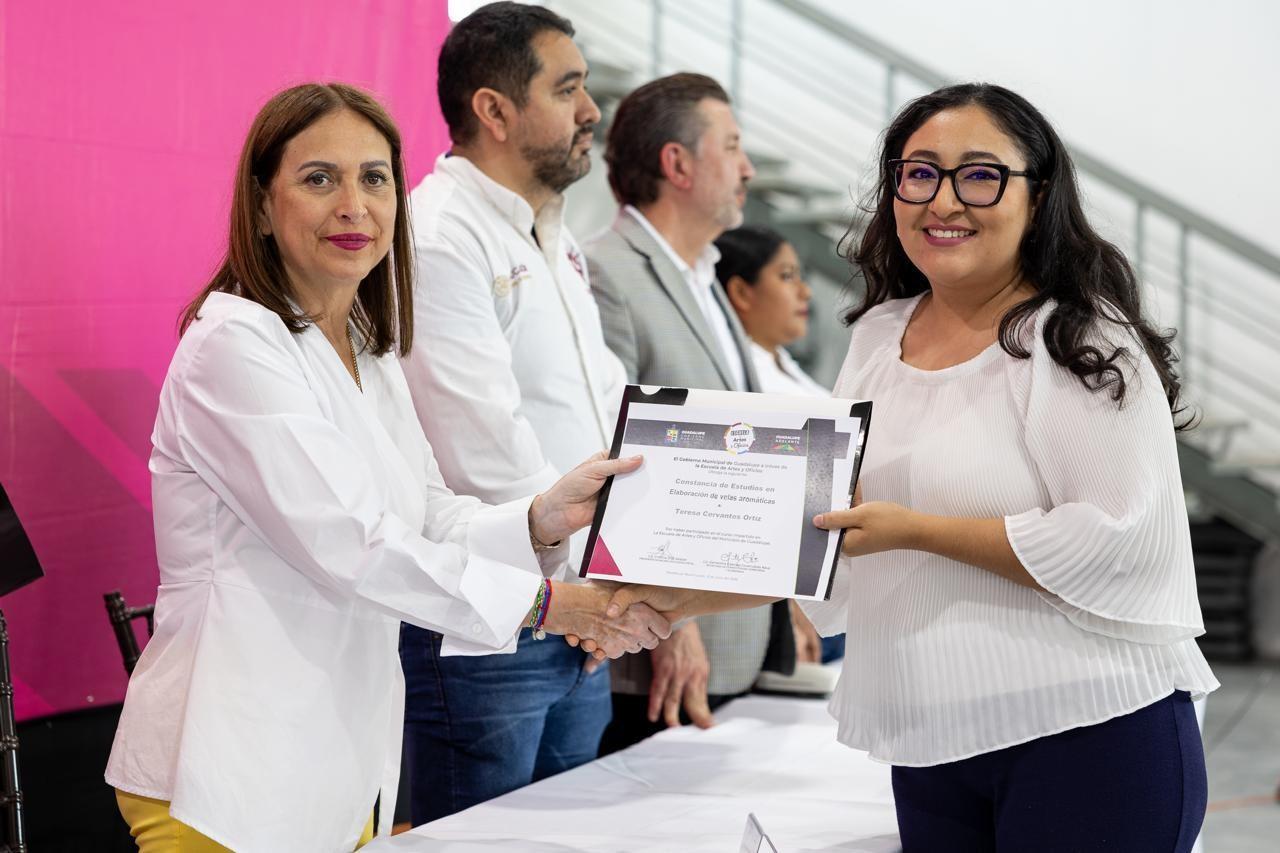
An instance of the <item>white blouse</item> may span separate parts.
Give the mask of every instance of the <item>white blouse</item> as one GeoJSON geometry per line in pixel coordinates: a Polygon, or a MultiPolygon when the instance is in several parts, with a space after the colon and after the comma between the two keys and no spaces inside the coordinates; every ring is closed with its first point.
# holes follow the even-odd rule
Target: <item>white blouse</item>
{"type": "Polygon", "coordinates": [[[889,763],[921,766],[953,761],[1132,712],[1180,689],[1199,697],[1219,686],[1193,638],[1203,633],[1171,415],[1155,369],[1136,342],[1119,325],[1107,328],[1106,338],[1126,344],[1134,359],[1123,407],[1104,391],[1094,393],[1051,359],[1042,339],[1051,304],[1037,315],[1029,360],[1013,358],[996,343],[969,361],[932,372],[902,362],[900,340],[920,296],[877,305],[857,322],[834,396],[873,400],[873,414],[861,477],[864,499],[892,501],[925,513],[957,517],[1003,517],[1009,542],[1025,568],[1047,591],[1026,588],[987,571],[930,553],[899,550],[842,561],[831,601],[804,604],[807,613],[824,636],[847,630],[847,650],[841,679],[830,706],[842,742],[889,763]]]}
{"type": "Polygon", "coordinates": [[[751,354],[762,392],[804,396],[831,397],[831,391],[816,382],[805,373],[786,349],[781,347],[777,348],[777,357],[759,344],[751,341],[751,354]]]}
{"type": "Polygon", "coordinates": [[[237,852],[351,851],[381,792],[381,833],[389,831],[396,793],[403,725],[403,680],[397,650],[400,620],[445,633],[455,653],[510,652],[543,574],[527,535],[527,499],[491,509],[446,490],[422,433],[396,355],[359,356],[363,395],[322,333],[314,326],[292,335],[274,313],[236,295],[212,294],[179,344],[161,392],[150,463],[160,582],[155,609],[155,632],[133,672],[106,774],[107,783],[121,790],[171,802],[170,815],[237,852]]]}

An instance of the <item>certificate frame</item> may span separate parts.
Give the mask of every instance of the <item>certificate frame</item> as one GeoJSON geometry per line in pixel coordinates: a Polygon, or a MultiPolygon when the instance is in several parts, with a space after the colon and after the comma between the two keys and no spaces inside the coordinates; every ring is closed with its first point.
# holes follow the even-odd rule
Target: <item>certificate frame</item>
{"type": "MultiPolygon", "coordinates": [[[[866,401],[688,388],[669,386],[642,386],[629,383],[624,390],[608,458],[617,459],[621,454],[633,404],[652,404],[712,408],[739,408],[745,405],[748,410],[805,415],[809,417],[849,417],[858,419],[857,433],[849,436],[852,447],[850,481],[842,492],[851,503],[857,486],[869,431],[873,403],[866,401]]],[[[599,542],[614,482],[612,475],[602,485],[579,571],[579,577],[607,579],[598,574],[590,574],[592,559],[599,542]]],[[[827,578],[820,597],[815,586],[812,594],[796,592],[788,597],[829,600],[845,534],[839,529],[829,563],[819,557],[815,570],[819,577],[825,572],[827,578]]],[[[836,483],[829,477],[816,485],[806,478],[805,510],[808,517],[831,509],[836,483]]],[[[827,533],[823,531],[823,547],[826,551],[827,533]]],[[[798,587],[800,569],[797,565],[798,587]]]]}

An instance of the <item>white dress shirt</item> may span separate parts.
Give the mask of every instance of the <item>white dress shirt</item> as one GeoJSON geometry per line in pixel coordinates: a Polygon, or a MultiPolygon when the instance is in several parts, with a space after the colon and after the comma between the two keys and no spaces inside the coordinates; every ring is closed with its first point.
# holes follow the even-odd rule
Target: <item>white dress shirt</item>
{"type": "Polygon", "coordinates": [[[637,208],[629,204],[624,206],[624,211],[635,219],[659,245],[681,274],[712,331],[725,358],[735,383],[735,390],[742,391],[748,389],[747,380],[742,358],[734,338],[727,318],[714,299],[712,288],[719,287],[715,274],[715,266],[720,258],[720,252],[713,243],[709,243],[700,254],[693,268],[677,254],[668,242],[637,208]]]}
{"type": "MultiPolygon", "coordinates": [[[[605,345],[583,255],[563,223],[563,196],[554,197],[537,215],[522,197],[494,181],[464,157],[443,155],[434,170],[411,194],[416,260],[414,347],[404,366],[422,427],[434,447],[445,480],[453,490],[496,504],[542,491],[593,453],[609,449],[626,379],[623,365],[605,345]]],[[[572,538],[569,574],[575,574],[587,535],[585,530],[572,538]]]]}
{"type": "Polygon", "coordinates": [[[831,391],[823,387],[807,375],[784,347],[777,347],[777,356],[753,341],[751,345],[752,358],[762,392],[802,396],[831,397],[831,391]]]}
{"type": "Polygon", "coordinates": [[[381,834],[389,831],[397,788],[405,690],[397,650],[400,620],[447,634],[455,650],[474,653],[512,650],[543,573],[528,541],[527,500],[492,509],[446,489],[414,413],[397,357],[359,356],[362,394],[322,332],[314,326],[293,335],[273,312],[235,295],[214,293],[180,341],[161,392],[150,463],[160,582],[155,608],[155,631],[132,675],[105,778],[116,789],[171,802],[170,815],[240,853],[351,851],[381,792],[381,834]]]}
{"type": "Polygon", "coordinates": [[[1132,356],[1124,405],[1119,407],[1106,390],[1092,392],[1047,352],[1042,331],[1054,304],[1044,306],[1023,336],[1031,357],[1014,359],[996,343],[965,363],[930,372],[902,362],[900,341],[919,297],[885,302],[858,319],[834,396],[874,400],[874,417],[860,477],[864,499],[893,501],[925,513],[957,517],[1003,517],[1006,535],[1019,560],[1045,592],[1017,584],[990,572],[922,550],[895,550],[841,561],[831,601],[801,603],[824,636],[847,630],[847,654],[831,706],[840,741],[893,764],[922,766],[954,761],[1133,712],[1181,689],[1198,697],[1219,686],[1193,638],[1203,633],[1172,419],[1160,380],[1141,346],[1119,325],[1094,332],[1092,342],[1108,353],[1120,342],[1132,356]]]}

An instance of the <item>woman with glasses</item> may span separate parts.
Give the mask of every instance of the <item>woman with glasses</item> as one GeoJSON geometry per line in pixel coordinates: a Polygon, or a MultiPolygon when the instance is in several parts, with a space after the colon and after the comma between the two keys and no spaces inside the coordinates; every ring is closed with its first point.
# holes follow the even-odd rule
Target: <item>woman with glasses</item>
{"type": "MultiPolygon", "coordinates": [[[[1203,819],[1207,793],[1204,758],[1191,700],[1219,686],[1193,639],[1203,632],[1174,437],[1180,394],[1169,341],[1144,318],[1134,272],[1120,252],[1092,229],[1082,210],[1070,156],[1045,117],[1023,98],[998,86],[960,84],[908,103],[884,135],[883,180],[853,256],[867,282],[866,295],[850,313],[852,343],[834,394],[875,401],[875,423],[861,472],[862,503],[814,519],[823,528],[846,528],[845,561],[831,600],[804,607],[822,633],[849,632],[843,675],[832,704],[841,741],[894,765],[892,776],[904,851],[1188,851],[1203,819]]],[[[617,605],[643,599],[672,617],[740,605],[724,595],[625,588],[613,597],[617,605]]]]}

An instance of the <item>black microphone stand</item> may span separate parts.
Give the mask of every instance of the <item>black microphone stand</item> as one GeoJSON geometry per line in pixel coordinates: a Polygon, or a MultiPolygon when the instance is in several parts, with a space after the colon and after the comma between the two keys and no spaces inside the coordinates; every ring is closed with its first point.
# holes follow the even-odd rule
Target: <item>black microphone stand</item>
{"type": "Polygon", "coordinates": [[[0,610],[0,778],[0,803],[4,807],[9,831],[7,841],[1,850],[10,853],[27,853],[23,812],[23,796],[21,791],[18,756],[18,743],[13,698],[13,689],[9,658],[9,640],[6,620],[0,610]]]}
{"type": "MultiPolygon", "coordinates": [[[[0,853],[28,853],[23,813],[23,795],[20,782],[18,755],[19,744],[17,735],[9,652],[9,636],[5,616],[0,611],[0,813],[6,818],[0,853]]],[[[35,553],[2,485],[0,485],[0,595],[5,595],[40,578],[44,574],[35,553]]]]}

